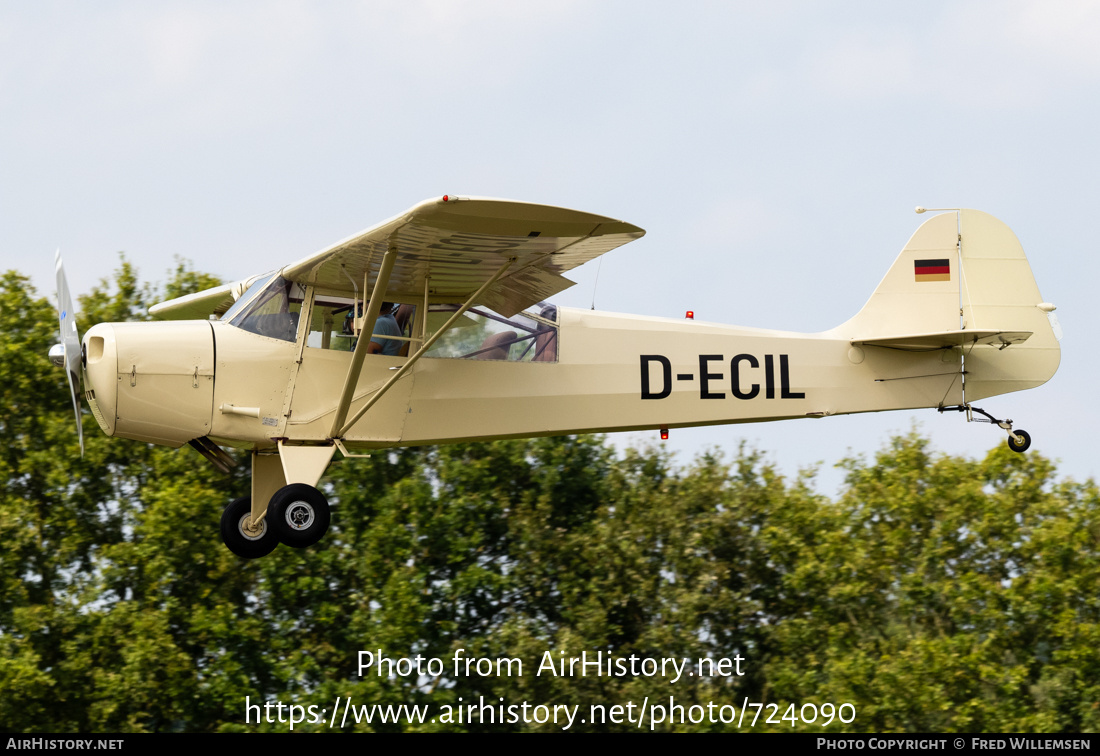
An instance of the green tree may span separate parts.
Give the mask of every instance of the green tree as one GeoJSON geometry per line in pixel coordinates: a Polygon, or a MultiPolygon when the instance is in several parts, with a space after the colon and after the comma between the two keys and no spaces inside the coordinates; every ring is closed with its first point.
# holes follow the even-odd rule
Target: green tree
{"type": "MultiPolygon", "coordinates": [[[[241,561],[218,543],[218,520],[225,503],[248,491],[247,460],[226,477],[187,447],[175,450],[104,437],[85,414],[86,455],[79,456],[64,376],[44,359],[56,331],[56,313],[17,273],[0,276],[0,427],[9,443],[0,451],[0,730],[25,732],[288,730],[288,722],[246,722],[245,705],[279,701],[331,711],[336,701],[447,706],[481,701],[578,705],[587,719],[591,707],[674,699],[682,706],[752,702],[776,706],[753,730],[791,730],[791,721],[777,721],[790,704],[852,704],[855,721],[796,725],[797,731],[1080,731],[1098,727],[1100,504],[1095,484],[1060,480],[1043,456],[995,449],[983,461],[934,454],[916,434],[895,439],[872,460],[847,459],[847,488],[835,501],[814,491],[811,474],[785,479],[753,449],[707,454],[682,465],[657,448],[615,453],[601,437],[565,437],[381,451],[368,460],[337,461],[323,482],[333,506],[333,525],[322,544],[302,551],[281,547],[261,561],[241,561]],[[741,659],[742,674],[667,677],[535,674],[546,651],[553,658],[599,652],[617,657],[741,659]],[[441,675],[358,675],[360,650],[397,658],[419,655],[446,661],[441,675]],[[456,674],[450,660],[460,648],[467,657],[521,659],[524,675],[456,674]]],[[[162,293],[142,283],[125,258],[113,278],[82,299],[81,323],[144,317],[149,302],[217,283],[180,263],[162,293]]],[[[556,730],[561,725],[444,721],[431,723],[349,721],[348,730],[556,730]]],[[[736,730],[735,724],[665,721],[662,730],[736,730]]],[[[636,729],[636,725],[588,721],[580,731],[636,729]]],[[[327,730],[327,724],[301,723],[295,729],[327,730]]]]}
{"type": "Polygon", "coordinates": [[[826,700],[858,702],[860,728],[897,732],[1006,731],[1059,732],[1094,731],[1099,723],[1096,684],[1100,517],[1096,485],[1055,480],[1052,465],[1039,454],[1018,455],[999,445],[982,461],[932,455],[923,438],[900,437],[871,464],[848,459],[848,487],[839,502],[822,511],[835,524],[791,564],[791,576],[784,580],[809,611],[785,619],[776,629],[779,653],[767,671],[777,693],[794,700],[817,696],[826,700]]]}

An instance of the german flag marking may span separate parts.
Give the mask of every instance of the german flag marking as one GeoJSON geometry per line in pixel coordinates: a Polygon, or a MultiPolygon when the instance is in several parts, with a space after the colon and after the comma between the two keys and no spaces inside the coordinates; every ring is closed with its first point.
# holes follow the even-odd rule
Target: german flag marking
{"type": "Polygon", "coordinates": [[[942,281],[950,281],[950,259],[924,259],[922,260],[915,260],[914,266],[915,282],[942,281]]]}

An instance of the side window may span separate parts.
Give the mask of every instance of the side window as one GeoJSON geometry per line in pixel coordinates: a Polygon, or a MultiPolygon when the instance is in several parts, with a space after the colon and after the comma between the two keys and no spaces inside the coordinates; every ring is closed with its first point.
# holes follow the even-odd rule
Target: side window
{"type": "MultiPolygon", "coordinates": [[[[358,339],[354,331],[353,303],[351,299],[341,300],[320,296],[314,302],[307,339],[307,347],[347,351],[353,351],[358,339]]],[[[408,355],[415,322],[416,305],[400,304],[390,316],[396,324],[396,330],[392,327],[376,326],[372,341],[399,342],[390,351],[402,356],[408,355]],[[401,339],[394,339],[394,330],[400,333],[401,339]],[[381,329],[386,333],[378,333],[381,329]]],[[[361,317],[363,308],[360,303],[357,314],[361,317]]]]}
{"type": "MultiPolygon", "coordinates": [[[[443,334],[426,356],[441,358],[491,360],[521,362],[557,362],[558,320],[556,306],[544,302],[536,307],[510,318],[505,317],[481,307],[470,308],[449,331],[443,334]]],[[[459,309],[458,305],[435,305],[430,307],[428,315],[428,332],[436,331],[459,309]]]]}
{"type": "Polygon", "coordinates": [[[355,338],[352,332],[349,317],[353,306],[350,301],[342,302],[323,299],[319,296],[314,303],[306,346],[317,348],[350,351],[354,348],[355,338]]]}

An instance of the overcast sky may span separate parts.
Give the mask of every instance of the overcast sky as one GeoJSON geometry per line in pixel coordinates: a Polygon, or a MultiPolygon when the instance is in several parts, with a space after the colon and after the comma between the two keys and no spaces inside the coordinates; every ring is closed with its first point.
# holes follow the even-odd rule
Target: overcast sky
{"type": "MultiPolygon", "coordinates": [[[[693,308],[698,320],[816,332],[840,324],[859,309],[921,220],[912,207],[977,207],[1005,221],[1024,243],[1044,299],[1056,303],[1065,334],[1060,372],[1040,389],[983,400],[981,406],[1031,432],[1034,450],[1059,460],[1062,473],[1083,480],[1099,470],[1089,439],[1096,430],[1095,376],[1100,359],[1082,338],[1095,324],[1098,83],[1100,79],[1100,3],[1092,2],[667,2],[456,0],[381,2],[0,2],[0,265],[29,274],[41,293],[53,296],[52,256],[61,247],[74,291],[84,292],[114,268],[122,250],[148,281],[162,281],[177,256],[231,281],[290,262],[430,197],[450,193],[503,197],[577,208],[626,220],[647,229],[647,236],[604,257],[594,298],[599,309],[676,317],[693,308]]],[[[915,421],[941,451],[979,455],[1004,439],[1001,431],[928,411],[673,431],[670,445],[687,456],[711,445],[733,450],[745,438],[789,472],[822,461],[822,488],[831,493],[840,478],[830,466],[847,453],[870,453],[915,421]]],[[[555,299],[564,306],[591,306],[596,263],[575,272],[578,285],[555,299]]],[[[616,438],[617,443],[656,441],[656,433],[616,438]]]]}

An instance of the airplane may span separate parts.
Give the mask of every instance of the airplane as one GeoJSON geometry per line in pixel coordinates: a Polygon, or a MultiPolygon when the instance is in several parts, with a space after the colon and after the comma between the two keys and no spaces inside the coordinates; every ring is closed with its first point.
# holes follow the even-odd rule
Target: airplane
{"type": "Polygon", "coordinates": [[[1060,361],[1059,332],[1052,304],[1043,301],[1020,243],[1004,222],[977,210],[951,209],[931,217],[915,231],[863,308],[847,322],[820,333],[800,333],[682,320],[557,307],[546,300],[574,284],[561,274],[644,235],[642,228],[611,218],[547,205],[449,195],[432,199],[286,267],[154,305],[149,313],[162,321],[97,324],[79,339],[59,251],[56,264],[61,343],[50,350],[51,359],[67,371],[79,437],[82,396],[105,435],[174,447],[188,444],[224,472],[236,462],[226,448],[248,451],[252,467],[251,495],[231,501],[219,526],[225,546],[242,558],[262,558],[281,543],[299,548],[318,543],[330,525],[329,503],[317,484],[337,451],[350,458],[384,448],[476,440],[632,430],[659,430],[663,439],[671,428],[923,408],[963,412],[968,421],[989,422],[1008,432],[1008,447],[1021,453],[1031,445],[1029,434],[971,404],[980,399],[1039,386],[1054,376],[1060,361]]]}

